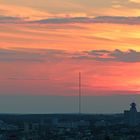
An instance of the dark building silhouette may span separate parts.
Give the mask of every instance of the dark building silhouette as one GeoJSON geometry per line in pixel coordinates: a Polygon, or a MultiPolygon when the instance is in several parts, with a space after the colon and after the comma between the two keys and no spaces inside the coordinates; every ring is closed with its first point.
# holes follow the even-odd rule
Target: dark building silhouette
{"type": "Polygon", "coordinates": [[[140,113],[138,112],[137,111],[136,106],[136,102],[135,104],[134,102],[130,104],[131,108],[130,106],[130,110],[125,110],[124,112],[125,122],[129,125],[131,126],[135,126],[139,123],[138,116],[140,113]]]}
{"type": "Polygon", "coordinates": [[[111,140],[109,136],[107,136],[106,135],[105,140],[111,140]]]}

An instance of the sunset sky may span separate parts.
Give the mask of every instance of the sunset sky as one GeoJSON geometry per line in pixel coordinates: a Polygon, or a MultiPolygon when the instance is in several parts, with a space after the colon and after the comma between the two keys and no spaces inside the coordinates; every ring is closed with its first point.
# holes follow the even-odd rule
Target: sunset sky
{"type": "Polygon", "coordinates": [[[10,95],[49,96],[74,96],[78,95],[78,76],[79,70],[82,74],[82,94],[85,96],[100,96],[127,95],[140,94],[140,0],[59,0],[0,0],[0,95],[10,95]]]}

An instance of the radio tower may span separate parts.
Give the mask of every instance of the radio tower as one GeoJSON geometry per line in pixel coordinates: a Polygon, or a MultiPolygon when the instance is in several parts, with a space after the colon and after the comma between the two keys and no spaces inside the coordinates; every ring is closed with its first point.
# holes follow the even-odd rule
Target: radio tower
{"type": "Polygon", "coordinates": [[[81,72],[79,72],[79,115],[81,115],[81,72]]]}

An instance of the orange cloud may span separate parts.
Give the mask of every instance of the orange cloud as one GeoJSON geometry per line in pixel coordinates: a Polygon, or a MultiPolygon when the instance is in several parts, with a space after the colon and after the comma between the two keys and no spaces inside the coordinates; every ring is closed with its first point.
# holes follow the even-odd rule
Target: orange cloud
{"type": "Polygon", "coordinates": [[[41,10],[37,10],[33,8],[21,6],[12,5],[0,4],[1,14],[1,15],[8,16],[18,17],[25,18],[27,20],[35,20],[39,19],[52,17],[53,16],[49,13],[40,11],[41,10]]]}
{"type": "Polygon", "coordinates": [[[0,36],[0,45],[4,47],[16,47],[21,48],[19,47],[32,48],[47,48],[64,50],[73,51],[86,50],[84,51],[95,49],[103,49],[105,48],[111,50],[117,49],[126,50],[131,49],[140,50],[139,45],[140,47],[140,42],[139,38],[140,32],[139,28],[140,25],[133,25],[113,24],[95,24],[73,23],[75,24],[70,23],[72,24],[63,24],[59,25],[55,24],[15,24],[5,24],[1,24],[0,29],[1,31],[0,36]]]}
{"type": "Polygon", "coordinates": [[[99,16],[126,16],[124,17],[128,16],[126,17],[131,17],[135,16],[133,17],[140,16],[140,9],[138,8],[133,8],[125,7],[121,5],[112,5],[112,7],[103,8],[99,9],[95,9],[90,12],[92,13],[99,16]]]}
{"type": "Polygon", "coordinates": [[[140,1],[138,0],[129,0],[130,2],[139,3],[140,3],[140,1]]]}
{"type": "MultiPolygon", "coordinates": [[[[68,1],[64,2],[60,1],[39,1],[34,3],[34,1],[32,0],[29,2],[23,1],[17,2],[19,1],[5,2],[1,1],[0,7],[1,9],[1,15],[12,16],[18,16],[28,18],[31,20],[42,19],[46,18],[67,17],[79,17],[84,16],[88,17],[103,16],[138,16],[140,15],[140,11],[138,6],[134,6],[134,4],[131,4],[130,1],[125,1],[124,3],[119,0],[114,2],[115,1],[111,1],[105,0],[101,3],[97,1],[91,2],[76,1],[68,1]]],[[[136,0],[131,0],[131,2],[138,2],[136,3],[140,2],[136,0]]]]}

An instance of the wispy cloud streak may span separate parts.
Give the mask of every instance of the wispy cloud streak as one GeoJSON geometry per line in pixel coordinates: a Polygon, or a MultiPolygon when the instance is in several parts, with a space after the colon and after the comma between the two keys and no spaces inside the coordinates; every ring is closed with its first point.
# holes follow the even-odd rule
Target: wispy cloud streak
{"type": "Polygon", "coordinates": [[[115,51],[103,50],[95,50],[87,51],[75,52],[71,53],[63,50],[59,50],[43,49],[13,49],[15,50],[9,49],[0,49],[0,61],[9,62],[23,61],[24,62],[42,62],[51,61],[56,62],[64,60],[72,59],[91,60],[105,62],[111,62],[109,61],[116,62],[125,62],[129,63],[140,62],[140,52],[134,50],[122,51],[118,49],[114,50],[115,51]]]}

